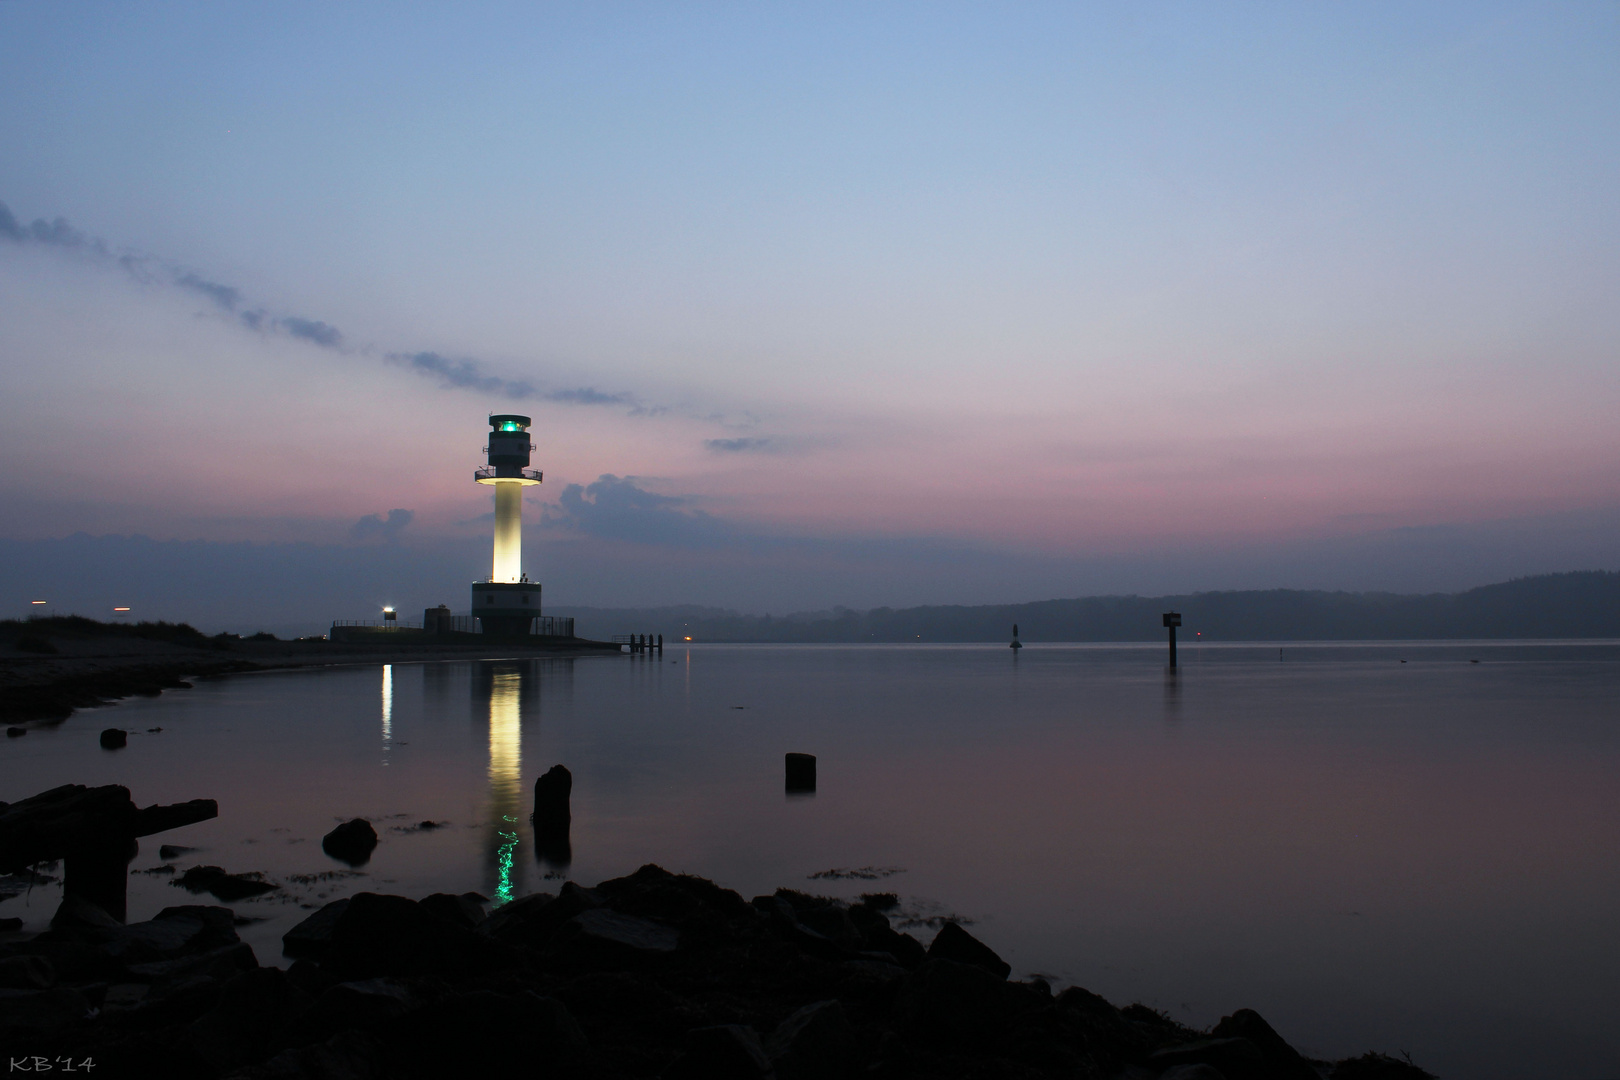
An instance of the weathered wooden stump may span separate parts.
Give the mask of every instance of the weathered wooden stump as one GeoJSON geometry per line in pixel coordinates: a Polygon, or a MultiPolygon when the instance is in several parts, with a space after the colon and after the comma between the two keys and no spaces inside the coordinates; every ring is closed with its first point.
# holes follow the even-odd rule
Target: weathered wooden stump
{"type": "Polygon", "coordinates": [[[138,838],[218,816],[217,802],[203,799],[177,804],[136,808],[127,788],[116,784],[91,789],[83,785],[64,785],[9,805],[0,803],[0,873],[15,873],[41,862],[64,860],[64,894],[87,900],[123,922],[127,904],[127,866],[138,850],[138,838]]]}

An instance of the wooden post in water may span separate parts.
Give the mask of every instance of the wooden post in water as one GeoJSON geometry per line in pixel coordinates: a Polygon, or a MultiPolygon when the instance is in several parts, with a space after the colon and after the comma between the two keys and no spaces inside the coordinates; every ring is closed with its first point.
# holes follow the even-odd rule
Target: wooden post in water
{"type": "Polygon", "coordinates": [[[1182,622],[1181,615],[1177,612],[1171,612],[1163,613],[1163,625],[1168,630],[1169,668],[1176,668],[1177,664],[1176,639],[1176,628],[1180,626],[1182,622]]]}

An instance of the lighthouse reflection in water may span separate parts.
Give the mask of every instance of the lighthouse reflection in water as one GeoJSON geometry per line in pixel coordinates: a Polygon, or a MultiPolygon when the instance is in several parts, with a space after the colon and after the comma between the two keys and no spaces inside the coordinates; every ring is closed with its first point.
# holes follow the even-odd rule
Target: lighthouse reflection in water
{"type": "Polygon", "coordinates": [[[524,767],[524,737],[526,725],[531,742],[538,742],[543,683],[550,683],[553,690],[566,687],[573,672],[568,661],[533,661],[525,662],[487,662],[479,665],[473,681],[474,717],[480,719],[477,705],[487,702],[488,746],[488,803],[483,816],[485,891],[496,905],[527,893],[527,863],[532,859],[559,869],[566,864],[566,856],[552,850],[524,852],[535,847],[524,767]]]}

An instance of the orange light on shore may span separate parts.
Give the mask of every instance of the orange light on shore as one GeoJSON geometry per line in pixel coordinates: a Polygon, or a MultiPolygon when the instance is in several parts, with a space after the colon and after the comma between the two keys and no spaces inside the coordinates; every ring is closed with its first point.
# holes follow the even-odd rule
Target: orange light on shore
{"type": "Polygon", "coordinates": [[[31,605],[42,605],[48,603],[48,601],[42,600],[31,601],[31,605]]]}
{"type": "Polygon", "coordinates": [[[115,612],[127,612],[132,609],[128,607],[116,607],[112,609],[115,612]]]}
{"type": "Polygon", "coordinates": [[[689,636],[687,636],[683,639],[688,642],[692,641],[692,638],[689,636]]]}

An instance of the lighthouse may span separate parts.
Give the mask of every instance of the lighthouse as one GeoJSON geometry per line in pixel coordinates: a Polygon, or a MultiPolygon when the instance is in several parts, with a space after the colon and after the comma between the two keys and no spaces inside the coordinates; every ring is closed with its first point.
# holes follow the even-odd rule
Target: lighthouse
{"type": "Polygon", "coordinates": [[[528,467],[533,449],[529,433],[531,417],[504,414],[490,416],[486,466],[475,470],[475,482],[495,487],[495,519],[492,567],[488,580],[474,583],[471,588],[471,614],[480,620],[484,633],[505,636],[527,636],[532,620],[541,614],[541,584],[529,581],[521,568],[522,488],[541,483],[544,474],[528,467]]]}

